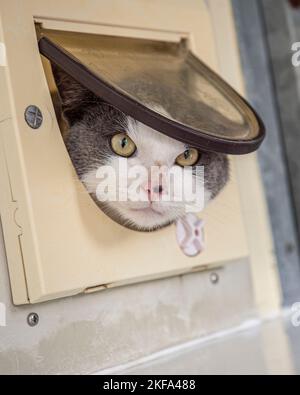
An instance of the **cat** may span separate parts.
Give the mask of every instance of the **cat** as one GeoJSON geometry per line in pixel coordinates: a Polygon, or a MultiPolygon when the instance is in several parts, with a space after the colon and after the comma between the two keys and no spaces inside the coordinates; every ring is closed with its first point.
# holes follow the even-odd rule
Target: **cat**
{"type": "MultiPolygon", "coordinates": [[[[149,127],[127,115],[91,92],[53,63],[52,70],[60,100],[62,114],[67,126],[67,131],[64,138],[67,149],[78,176],[91,196],[102,210],[110,217],[118,223],[131,229],[142,231],[152,231],[167,226],[186,214],[186,201],[164,201],[160,198],[170,186],[162,178],[173,169],[179,167],[178,163],[192,163],[193,175],[193,182],[197,185],[199,181],[196,172],[198,166],[204,166],[204,201],[205,205],[216,197],[228,182],[229,174],[229,163],[228,158],[225,154],[196,150],[149,127]],[[142,165],[150,172],[151,167],[165,170],[153,182],[151,176],[148,180],[141,179],[138,186],[146,198],[142,201],[125,201],[113,200],[103,201],[99,195],[97,188],[99,184],[98,169],[109,165],[115,170],[116,174],[120,174],[120,164],[130,169],[138,165],[142,165]]],[[[149,106],[167,116],[173,116],[166,110],[153,100],[149,106]]],[[[176,185],[176,178],[171,181],[176,185]]],[[[132,180],[128,180],[129,187],[132,180]]],[[[115,189],[121,188],[118,184],[115,189]]]]}

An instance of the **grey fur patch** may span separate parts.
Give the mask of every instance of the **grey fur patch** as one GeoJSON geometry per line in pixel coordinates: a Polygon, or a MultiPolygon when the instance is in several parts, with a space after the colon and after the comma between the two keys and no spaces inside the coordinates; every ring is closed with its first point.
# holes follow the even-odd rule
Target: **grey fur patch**
{"type": "MultiPolygon", "coordinates": [[[[69,131],[65,140],[66,146],[77,173],[80,178],[90,171],[102,165],[106,165],[112,156],[117,156],[112,150],[110,144],[111,137],[115,134],[121,132],[127,132],[128,119],[125,114],[96,96],[70,77],[56,66],[52,66],[55,79],[62,104],[63,115],[67,122],[69,127],[69,131]]],[[[229,164],[227,156],[222,154],[202,151],[197,165],[204,165],[204,175],[205,187],[210,193],[211,199],[215,198],[226,184],[229,177],[229,164]]],[[[151,97],[151,101],[155,106],[155,98],[151,97]]],[[[166,108],[168,111],[168,106],[166,103],[166,108]]],[[[96,198],[91,194],[94,199],[96,198]]]]}

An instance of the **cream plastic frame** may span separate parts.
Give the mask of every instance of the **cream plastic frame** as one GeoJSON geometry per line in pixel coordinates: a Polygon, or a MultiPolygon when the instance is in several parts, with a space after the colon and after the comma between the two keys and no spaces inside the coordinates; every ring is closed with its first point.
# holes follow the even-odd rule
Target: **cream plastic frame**
{"type": "MultiPolygon", "coordinates": [[[[69,30],[173,41],[188,37],[192,51],[216,71],[220,68],[223,76],[241,92],[242,88],[229,4],[227,0],[221,0],[227,26],[224,33],[232,35],[233,43],[230,56],[218,63],[218,55],[222,54],[221,28],[216,27],[222,14],[213,1],[207,2],[197,0],[153,2],[123,0],[115,2],[113,13],[111,2],[91,0],[82,13],[82,1],[73,0],[70,8],[70,2],[29,0],[25,2],[1,0],[0,42],[5,43],[6,61],[0,69],[1,96],[0,100],[1,152],[0,170],[1,192],[0,203],[14,304],[33,303],[83,292],[87,292],[137,281],[197,270],[249,255],[254,269],[259,256],[250,250],[255,248],[252,235],[248,228],[251,223],[246,210],[243,214],[246,223],[250,252],[246,241],[239,195],[243,198],[249,192],[243,183],[243,174],[249,174],[255,189],[262,221],[256,229],[265,233],[266,248],[258,242],[258,250],[265,254],[265,275],[272,271],[269,287],[272,292],[266,303],[267,309],[278,304],[279,293],[274,270],[274,260],[270,261],[270,252],[268,248],[271,244],[255,156],[241,161],[244,172],[236,182],[234,160],[232,180],[222,195],[203,213],[206,224],[206,238],[211,244],[201,256],[193,259],[184,257],[175,244],[173,227],[150,234],[139,233],[127,230],[109,220],[93,203],[76,177],[60,135],[37,47],[33,21],[44,23],[45,27],[69,30]],[[30,129],[24,121],[24,109],[30,104],[38,105],[43,112],[44,120],[42,127],[37,131],[30,129]],[[157,251],[164,251],[168,259],[157,261],[157,251]],[[230,225],[230,231],[225,232],[224,222],[230,225]]],[[[254,274],[254,280],[259,302],[262,289],[254,274]]]]}

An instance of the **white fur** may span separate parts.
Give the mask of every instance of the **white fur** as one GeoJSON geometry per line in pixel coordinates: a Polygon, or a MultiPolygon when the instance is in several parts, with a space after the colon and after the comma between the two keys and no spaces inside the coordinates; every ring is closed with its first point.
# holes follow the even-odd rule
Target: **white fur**
{"type": "MultiPolygon", "coordinates": [[[[127,121],[127,133],[136,145],[137,149],[135,155],[126,159],[128,169],[140,164],[150,171],[151,166],[158,166],[165,167],[170,170],[175,166],[183,171],[179,166],[175,165],[175,161],[178,155],[184,152],[187,147],[183,143],[169,137],[147,126],[128,117],[127,121]]],[[[139,229],[149,230],[157,228],[172,222],[185,214],[186,210],[186,202],[182,201],[178,202],[157,201],[153,202],[113,201],[105,203],[108,214],[112,213],[117,213],[124,223],[139,229]]],[[[93,169],[82,177],[82,181],[86,187],[89,193],[96,194],[97,188],[99,184],[99,180],[96,175],[98,169],[93,169]]],[[[119,169],[119,157],[112,155],[109,159],[107,164],[113,167],[118,175],[119,169]]],[[[210,199],[210,192],[204,188],[204,199],[206,204],[210,199]]],[[[142,194],[145,180],[141,179],[139,187],[142,194]]],[[[112,193],[115,192],[114,179],[110,180],[112,193]]],[[[128,189],[133,181],[128,179],[128,189]]],[[[118,184],[117,186],[118,192],[120,192],[118,184]]]]}

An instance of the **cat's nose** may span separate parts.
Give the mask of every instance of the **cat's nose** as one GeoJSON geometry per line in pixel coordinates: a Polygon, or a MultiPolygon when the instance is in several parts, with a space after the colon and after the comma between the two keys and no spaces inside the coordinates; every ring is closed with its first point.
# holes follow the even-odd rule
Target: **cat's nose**
{"type": "Polygon", "coordinates": [[[153,192],[157,194],[161,194],[163,192],[163,188],[162,185],[158,185],[153,187],[153,192]]]}
{"type": "Polygon", "coordinates": [[[164,190],[163,186],[161,184],[157,184],[153,186],[149,182],[144,188],[148,195],[149,200],[154,200],[162,194],[164,190]]]}

